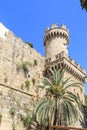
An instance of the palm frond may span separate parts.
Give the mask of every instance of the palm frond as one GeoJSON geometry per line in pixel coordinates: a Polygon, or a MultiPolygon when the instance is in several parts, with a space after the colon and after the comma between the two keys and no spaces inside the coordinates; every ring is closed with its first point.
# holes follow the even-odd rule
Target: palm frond
{"type": "Polygon", "coordinates": [[[83,85],[81,83],[75,82],[74,83],[68,84],[63,88],[68,89],[71,87],[72,88],[76,87],[80,89],[81,93],[83,91],[82,87],[83,85]]]}
{"type": "Polygon", "coordinates": [[[52,83],[48,78],[44,77],[43,84],[44,82],[44,88],[46,88],[46,86],[49,86],[49,89],[52,89],[53,85],[52,83]]]}

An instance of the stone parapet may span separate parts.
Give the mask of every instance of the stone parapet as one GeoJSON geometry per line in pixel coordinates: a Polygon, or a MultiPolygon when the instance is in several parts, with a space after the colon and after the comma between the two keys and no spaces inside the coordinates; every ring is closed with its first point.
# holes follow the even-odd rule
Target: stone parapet
{"type": "Polygon", "coordinates": [[[72,74],[76,77],[79,78],[83,83],[85,81],[86,71],[85,69],[84,69],[78,64],[70,57],[67,57],[65,53],[62,51],[62,52],[57,54],[56,56],[55,54],[55,60],[53,61],[51,61],[51,58],[46,59],[45,62],[45,68],[49,69],[47,68],[51,67],[49,68],[56,67],[57,68],[58,66],[59,68],[62,67],[67,70],[67,72],[71,73],[72,74]]]}

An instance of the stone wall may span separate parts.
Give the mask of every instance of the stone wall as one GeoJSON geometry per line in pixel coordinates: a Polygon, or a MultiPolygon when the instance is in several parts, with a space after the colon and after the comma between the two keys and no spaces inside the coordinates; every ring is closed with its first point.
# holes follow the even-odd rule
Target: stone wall
{"type": "Polygon", "coordinates": [[[39,54],[27,44],[23,42],[20,38],[17,38],[14,34],[9,31],[10,32],[6,34],[6,39],[4,39],[0,38],[0,82],[1,84],[5,84],[12,87],[17,89],[21,89],[21,85],[26,83],[25,82],[27,79],[30,83],[30,86],[36,85],[41,81],[42,75],[44,68],[44,57],[43,57],[39,54]]]}
{"type": "Polygon", "coordinates": [[[0,37],[0,112],[2,116],[2,120],[0,124],[0,130],[13,130],[13,119],[11,116],[10,110],[14,108],[15,110],[14,123],[16,130],[25,130],[24,126],[23,128],[23,124],[20,120],[20,113],[25,113],[25,111],[29,109],[30,110],[32,109],[34,104],[39,97],[41,96],[37,87],[37,85],[41,84],[41,81],[43,77],[43,73],[45,60],[44,60],[45,58],[43,57],[27,44],[22,41],[21,39],[14,35],[11,31],[8,31],[3,34],[3,38],[1,34],[0,37]]]}
{"type": "Polygon", "coordinates": [[[31,100],[32,96],[27,95],[23,93],[21,93],[12,89],[8,88],[10,87],[1,86],[0,84],[0,112],[2,116],[2,118],[0,124],[0,130],[13,130],[14,127],[16,128],[14,129],[21,130],[25,130],[25,129],[22,122],[20,116],[22,115],[20,114],[25,114],[27,110],[31,110],[31,108],[33,104],[33,102],[32,104],[33,100],[31,100]],[[11,113],[14,112],[14,115],[11,113]],[[14,126],[13,125],[14,122],[14,126]]]}

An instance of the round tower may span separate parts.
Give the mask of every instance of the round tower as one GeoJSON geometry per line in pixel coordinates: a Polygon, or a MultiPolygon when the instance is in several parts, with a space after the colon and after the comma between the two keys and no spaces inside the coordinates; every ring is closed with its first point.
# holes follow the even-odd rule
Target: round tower
{"type": "Polygon", "coordinates": [[[50,27],[52,28],[47,28],[44,36],[44,42],[45,50],[45,54],[46,58],[51,58],[51,61],[55,60],[55,57],[58,53],[63,52],[64,52],[65,55],[68,56],[68,51],[69,37],[69,32],[65,25],[62,25],[60,29],[57,24],[54,24],[50,27]]]}

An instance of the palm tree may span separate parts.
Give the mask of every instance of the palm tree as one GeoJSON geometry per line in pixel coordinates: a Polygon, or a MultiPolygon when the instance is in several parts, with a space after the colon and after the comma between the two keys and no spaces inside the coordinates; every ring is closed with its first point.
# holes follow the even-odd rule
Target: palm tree
{"type": "Polygon", "coordinates": [[[82,92],[82,85],[81,83],[77,83],[72,81],[71,78],[65,79],[64,78],[64,74],[65,70],[59,70],[53,69],[55,70],[50,70],[51,74],[50,79],[49,79],[45,77],[44,80],[44,85],[40,87],[46,90],[46,96],[37,103],[34,109],[33,113],[37,115],[37,119],[41,122],[43,122],[45,121],[47,125],[48,122],[54,125],[63,125],[64,121],[63,123],[64,120],[67,125],[69,125],[74,124],[76,121],[80,119],[81,112],[80,114],[80,112],[81,104],[79,96],[75,93],[70,91],[70,88],[78,87],[82,92]]]}
{"type": "Polygon", "coordinates": [[[71,92],[70,89],[71,88],[78,87],[82,92],[82,84],[78,83],[72,81],[71,78],[65,79],[64,78],[64,74],[65,70],[59,70],[53,69],[55,70],[50,70],[50,74],[51,74],[49,79],[45,77],[43,82],[43,86],[38,86],[41,88],[44,90],[45,90],[46,94],[43,98],[39,100],[35,106],[33,111],[32,116],[33,118],[35,115],[35,119],[42,125],[40,126],[44,126],[44,129],[43,128],[40,128],[40,130],[48,130],[51,125],[71,125],[73,124],[81,118],[81,113],[80,108],[81,110],[81,104],[79,96],[75,93],[71,92]]]}

